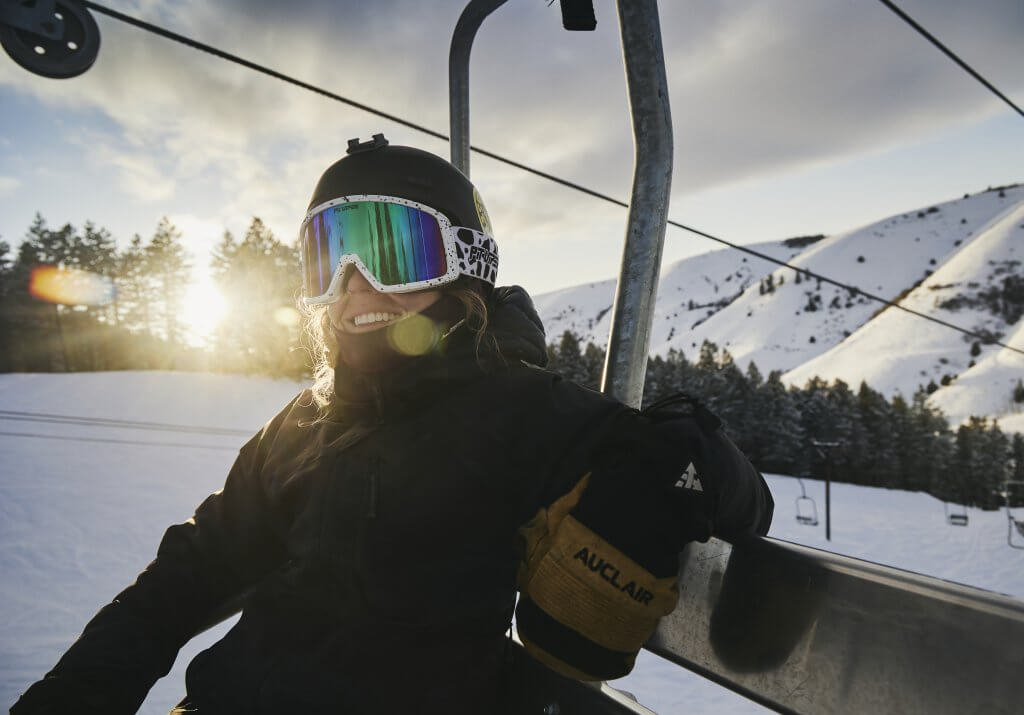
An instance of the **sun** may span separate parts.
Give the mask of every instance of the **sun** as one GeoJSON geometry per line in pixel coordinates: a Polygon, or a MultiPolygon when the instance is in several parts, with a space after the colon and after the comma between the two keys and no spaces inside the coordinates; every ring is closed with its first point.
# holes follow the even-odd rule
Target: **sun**
{"type": "Polygon", "coordinates": [[[192,345],[201,345],[207,342],[209,338],[228,312],[228,305],[225,299],[209,280],[191,284],[183,299],[181,319],[184,329],[185,340],[192,345]]]}

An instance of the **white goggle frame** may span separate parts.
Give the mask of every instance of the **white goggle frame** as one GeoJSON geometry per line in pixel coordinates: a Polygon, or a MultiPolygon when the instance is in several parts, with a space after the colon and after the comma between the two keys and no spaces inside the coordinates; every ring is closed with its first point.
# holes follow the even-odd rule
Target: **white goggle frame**
{"type": "Polygon", "coordinates": [[[446,255],[447,272],[442,276],[417,282],[389,285],[382,284],[356,254],[345,254],[340,257],[326,292],[317,296],[303,296],[303,303],[308,306],[334,303],[341,297],[343,279],[347,266],[353,265],[376,291],[383,293],[403,293],[429,289],[453,282],[464,275],[480,279],[493,286],[496,280],[498,257],[498,249],[495,239],[480,231],[467,227],[453,226],[446,215],[427,205],[399,197],[370,194],[355,194],[336,198],[318,205],[308,211],[301,224],[298,238],[304,283],[308,269],[303,244],[306,227],[314,216],[331,207],[347,203],[362,202],[374,202],[391,203],[414,208],[430,215],[437,220],[446,255]]]}

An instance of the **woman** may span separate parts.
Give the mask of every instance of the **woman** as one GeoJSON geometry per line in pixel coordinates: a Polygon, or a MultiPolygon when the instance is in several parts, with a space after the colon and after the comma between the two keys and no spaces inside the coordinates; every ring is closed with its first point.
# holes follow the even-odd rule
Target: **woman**
{"type": "Polygon", "coordinates": [[[543,329],[528,297],[520,288],[495,288],[497,250],[482,201],[469,181],[445,160],[415,149],[392,146],[379,134],[369,143],[350,142],[348,154],[321,176],[300,234],[305,294],[316,357],[314,386],[297,397],[242,448],[223,490],[206,499],[189,522],[168,529],[153,563],[92,621],[50,674],[27,692],[11,712],[135,712],[156,679],[167,673],[180,647],[238,601],[243,616],[225,637],[190,663],[182,712],[227,713],[501,712],[509,694],[503,690],[505,638],[516,603],[519,634],[533,656],[564,674],[588,680],[624,675],[659,619],[675,607],[677,552],[689,540],[767,531],[772,501],[764,482],[703,409],[670,404],[641,413],[540,369],[547,359],[543,329]]]}

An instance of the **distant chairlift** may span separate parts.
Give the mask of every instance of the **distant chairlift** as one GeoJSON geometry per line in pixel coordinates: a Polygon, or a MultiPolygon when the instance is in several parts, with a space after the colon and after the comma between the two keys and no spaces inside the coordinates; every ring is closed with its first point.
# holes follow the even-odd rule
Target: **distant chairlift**
{"type": "Polygon", "coordinates": [[[944,501],[944,511],[946,519],[949,525],[968,527],[969,519],[966,506],[960,507],[958,511],[955,504],[952,512],[948,503],[944,501]]]}
{"type": "Polygon", "coordinates": [[[1024,481],[1011,480],[1007,480],[1003,493],[1008,521],[1008,530],[1007,539],[1008,545],[1012,548],[1024,550],[1024,519],[1016,517],[1012,508],[1010,495],[1011,485],[1017,485],[1024,486],[1024,481]]]}
{"type": "Polygon", "coordinates": [[[798,476],[797,478],[801,488],[801,496],[796,499],[796,520],[800,525],[815,526],[819,524],[818,519],[816,505],[813,499],[807,496],[802,480],[798,476]]]}

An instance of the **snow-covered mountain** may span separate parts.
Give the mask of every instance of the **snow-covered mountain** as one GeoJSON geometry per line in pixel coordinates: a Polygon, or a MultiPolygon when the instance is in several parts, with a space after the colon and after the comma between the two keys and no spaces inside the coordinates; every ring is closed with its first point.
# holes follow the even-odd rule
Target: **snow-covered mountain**
{"type": "MultiPolygon", "coordinates": [[[[692,326],[706,320],[762,278],[773,264],[731,249],[714,251],[683,259],[668,266],[660,277],[652,334],[652,352],[659,355],[675,345],[668,345],[688,334],[692,326]]],[[[535,305],[544,323],[549,339],[554,339],[568,329],[580,336],[584,341],[604,346],[608,337],[616,278],[534,296],[535,305]]],[[[777,259],[788,261],[799,255],[805,246],[819,237],[755,244],[749,248],[777,259]]]]}
{"type": "MultiPolygon", "coordinates": [[[[971,414],[1013,415],[1012,407],[989,396],[990,390],[1008,398],[1012,388],[1005,388],[1022,355],[992,345],[974,345],[961,334],[894,309],[880,311],[880,303],[729,248],[685,259],[668,266],[660,279],[651,344],[652,354],[664,354],[674,347],[692,357],[705,339],[727,348],[742,367],[754,360],[763,373],[779,369],[790,384],[803,384],[809,377],[841,378],[855,386],[862,380],[890,395],[898,391],[909,397],[920,385],[948,383],[932,397],[956,422],[971,414]],[[968,388],[946,393],[960,378],[968,388]],[[983,367],[999,353],[999,369],[983,367]]],[[[799,269],[818,273],[955,324],[995,336],[1017,347],[1024,347],[1020,310],[1024,307],[1024,185],[996,189],[889,217],[864,227],[819,240],[807,238],[751,246],[799,269]]],[[[536,297],[537,306],[552,341],[567,328],[602,346],[607,339],[615,283],[610,281],[564,289],[536,297]]]]}
{"type": "MultiPolygon", "coordinates": [[[[1012,397],[1013,391],[1019,380],[1024,379],[1024,355],[1002,348],[991,348],[974,366],[969,368],[954,381],[940,389],[930,397],[930,402],[944,412],[954,424],[964,421],[971,415],[985,415],[997,417],[1003,430],[1024,433],[1024,404],[1015,403],[1012,397]]],[[[1015,332],[1004,341],[1014,346],[1024,346],[1024,321],[1019,321],[1015,332]]]]}
{"type": "MultiPolygon", "coordinates": [[[[953,386],[966,371],[981,367],[968,388],[956,391],[960,398],[935,395],[936,404],[944,404],[953,409],[949,416],[966,418],[971,410],[983,406],[990,409],[982,414],[1002,413],[1003,403],[1011,403],[1012,385],[996,385],[1001,380],[1005,383],[1016,363],[1017,378],[1024,376],[1024,355],[976,341],[943,326],[899,310],[887,309],[833,348],[787,373],[783,379],[800,385],[815,374],[828,379],[839,377],[856,384],[863,380],[887,394],[899,391],[908,396],[920,385],[931,382],[953,386]],[[1001,352],[1006,354],[997,378],[987,358],[1001,352]]],[[[901,300],[900,305],[1006,342],[1024,346],[1024,304],[1005,298],[1006,288],[1024,291],[1024,199],[1006,208],[976,232],[972,239],[901,300]]]]}

